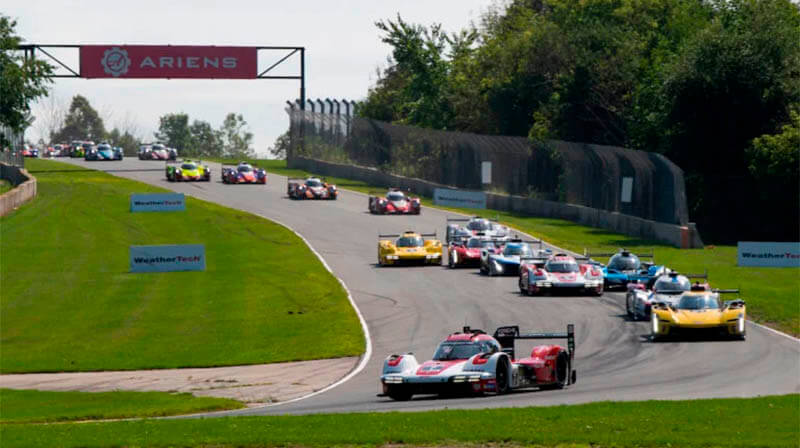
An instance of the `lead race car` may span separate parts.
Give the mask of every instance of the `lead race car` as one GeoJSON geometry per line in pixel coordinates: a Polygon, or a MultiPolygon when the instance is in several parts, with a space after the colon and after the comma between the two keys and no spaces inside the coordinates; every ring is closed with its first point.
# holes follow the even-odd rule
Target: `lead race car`
{"type": "Polygon", "coordinates": [[[440,344],[431,360],[420,364],[413,354],[393,354],[385,359],[380,380],[384,395],[399,401],[409,400],[414,394],[446,394],[450,393],[473,394],[493,393],[502,394],[514,389],[537,387],[541,389],[560,389],[576,382],[577,375],[574,366],[575,339],[573,324],[568,324],[566,333],[539,333],[521,334],[518,326],[499,327],[491,337],[481,330],[464,327],[462,331],[451,334],[440,344]],[[533,348],[529,357],[517,359],[515,355],[515,341],[520,339],[526,340],[555,339],[567,339],[567,348],[556,345],[540,345],[533,348]]]}
{"type": "Polygon", "coordinates": [[[236,167],[230,166],[222,166],[221,173],[222,182],[226,184],[239,184],[243,183],[254,184],[267,184],[267,174],[265,170],[260,168],[255,168],[247,162],[241,161],[236,167]]]}
{"type": "Polygon", "coordinates": [[[673,302],[659,301],[653,303],[651,315],[651,336],[654,341],[668,337],[683,334],[712,334],[731,337],[742,340],[746,338],[746,302],[739,298],[723,302],[719,294],[739,294],[739,289],[713,289],[709,290],[700,286],[682,294],[679,299],[673,302]]]}
{"type": "Polygon", "coordinates": [[[645,283],[628,283],[628,291],[626,295],[626,311],[631,320],[649,319],[653,302],[675,303],[683,293],[692,289],[699,290],[710,290],[707,273],[701,274],[682,274],[674,271],[658,276],[654,283],[652,289],[647,289],[645,283]],[[706,279],[703,283],[697,282],[692,284],[690,279],[706,279]]]}
{"type": "Polygon", "coordinates": [[[378,248],[378,262],[379,266],[410,264],[437,265],[441,265],[442,255],[442,244],[436,237],[436,233],[422,234],[411,231],[406,231],[402,235],[396,234],[387,234],[379,235],[378,248]],[[395,240],[390,240],[385,238],[398,238],[395,240]]]}
{"type": "Polygon", "coordinates": [[[557,253],[545,258],[539,257],[522,257],[519,278],[519,289],[525,295],[537,295],[545,293],[564,292],[581,292],[599,296],[603,294],[603,276],[601,270],[595,265],[588,263],[589,258],[576,258],[564,253],[557,253]],[[577,261],[584,261],[580,265],[577,261]]]}
{"type": "Polygon", "coordinates": [[[166,179],[171,182],[192,181],[210,181],[211,175],[211,171],[209,167],[198,160],[198,161],[185,160],[179,163],[175,162],[167,162],[166,169],[166,179]]]}
{"type": "Polygon", "coordinates": [[[607,289],[618,287],[624,289],[628,283],[642,282],[651,287],[657,277],[670,271],[666,266],[655,264],[654,255],[652,252],[648,254],[643,253],[639,254],[634,253],[625,249],[621,249],[615,253],[605,253],[591,252],[585,249],[584,254],[585,257],[610,257],[607,265],[598,264],[602,269],[604,280],[604,287],[607,289]],[[651,262],[641,262],[641,258],[651,259],[651,262]]]}
{"type": "Polygon", "coordinates": [[[336,200],[338,196],[338,191],[336,186],[332,184],[328,184],[324,179],[313,177],[309,177],[305,179],[293,178],[287,178],[287,194],[290,199],[313,199],[336,200]]]}
{"type": "Polygon", "coordinates": [[[383,196],[378,196],[370,193],[368,204],[368,208],[371,214],[412,214],[419,215],[421,211],[421,205],[419,197],[413,197],[408,195],[398,188],[392,188],[383,196]]]}

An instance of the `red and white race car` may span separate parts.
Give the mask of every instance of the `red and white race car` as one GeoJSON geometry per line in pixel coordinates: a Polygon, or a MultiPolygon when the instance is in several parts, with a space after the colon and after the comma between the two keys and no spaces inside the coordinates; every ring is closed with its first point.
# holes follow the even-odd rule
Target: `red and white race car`
{"type": "Polygon", "coordinates": [[[228,166],[223,166],[221,174],[223,183],[228,184],[254,183],[263,184],[267,184],[267,174],[265,170],[260,168],[255,168],[247,162],[240,162],[236,167],[228,166]]]}
{"type": "Polygon", "coordinates": [[[547,258],[522,258],[519,276],[519,290],[526,295],[536,295],[551,292],[583,292],[599,296],[603,294],[603,274],[598,266],[588,263],[579,264],[577,260],[589,262],[588,258],[576,258],[563,253],[556,253],[547,258]]]}
{"type": "Polygon", "coordinates": [[[440,344],[431,360],[420,364],[412,354],[393,354],[385,359],[380,380],[383,390],[383,395],[399,401],[409,400],[414,394],[479,394],[488,393],[501,394],[513,389],[536,387],[541,389],[550,388],[560,389],[576,382],[576,372],[573,368],[574,356],[574,325],[568,324],[566,333],[544,333],[520,334],[518,326],[499,327],[491,337],[481,330],[464,327],[463,331],[451,334],[440,344]],[[567,348],[556,345],[542,345],[534,347],[529,357],[515,359],[514,342],[518,339],[568,339],[567,348]]]}
{"type": "Polygon", "coordinates": [[[477,236],[451,241],[448,247],[448,265],[450,268],[465,267],[478,267],[481,262],[481,250],[486,249],[488,253],[498,254],[502,252],[506,239],[494,239],[479,233],[477,236]]]}
{"type": "Polygon", "coordinates": [[[421,210],[420,198],[416,197],[411,197],[399,189],[392,188],[383,196],[379,196],[370,194],[369,198],[368,207],[371,214],[420,214],[421,210]]]}

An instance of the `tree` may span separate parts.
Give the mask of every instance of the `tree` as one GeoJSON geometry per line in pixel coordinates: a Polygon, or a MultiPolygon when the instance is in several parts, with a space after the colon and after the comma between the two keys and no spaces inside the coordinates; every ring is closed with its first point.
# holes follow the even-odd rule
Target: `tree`
{"type": "Polygon", "coordinates": [[[122,131],[115,127],[109,134],[108,137],[109,142],[114,146],[122,147],[124,156],[133,156],[137,155],[139,147],[141,144],[141,140],[126,130],[122,131]]]}
{"type": "MultiPolygon", "coordinates": [[[[8,128],[15,132],[20,133],[30,124],[30,103],[40,97],[47,96],[49,88],[48,84],[52,82],[52,67],[44,61],[38,60],[25,60],[16,48],[23,40],[14,34],[17,22],[4,15],[0,14],[0,125],[8,128]]],[[[4,139],[4,135],[0,132],[0,140],[4,139]]]]}
{"type": "Polygon", "coordinates": [[[287,131],[282,134],[278,136],[273,146],[269,148],[269,152],[274,158],[279,159],[285,159],[291,142],[290,131],[287,131]]]}
{"type": "Polygon", "coordinates": [[[87,99],[80,95],[76,95],[72,100],[70,107],[64,122],[64,126],[52,136],[52,141],[67,142],[74,140],[85,140],[100,141],[106,137],[106,132],[104,124],[97,111],[92,107],[87,99]]]}
{"type": "Polygon", "coordinates": [[[191,151],[198,154],[218,157],[222,155],[222,145],[220,141],[219,133],[213,129],[209,123],[204,121],[194,120],[189,129],[191,145],[191,151]]]}
{"type": "Polygon", "coordinates": [[[219,134],[222,145],[223,155],[227,157],[244,158],[254,157],[255,154],[251,146],[253,137],[252,133],[245,130],[247,124],[241,114],[229,113],[226,117],[219,131],[219,134]]]}
{"type": "Polygon", "coordinates": [[[155,134],[155,138],[169,146],[177,149],[181,154],[186,150],[188,154],[192,152],[190,131],[188,126],[189,118],[187,114],[183,113],[177,113],[173,114],[167,114],[159,118],[159,130],[155,134]]]}
{"type": "Polygon", "coordinates": [[[64,126],[68,110],[66,105],[62,99],[52,94],[37,103],[39,112],[37,113],[34,127],[41,139],[45,139],[49,142],[56,143],[53,138],[64,126]]]}

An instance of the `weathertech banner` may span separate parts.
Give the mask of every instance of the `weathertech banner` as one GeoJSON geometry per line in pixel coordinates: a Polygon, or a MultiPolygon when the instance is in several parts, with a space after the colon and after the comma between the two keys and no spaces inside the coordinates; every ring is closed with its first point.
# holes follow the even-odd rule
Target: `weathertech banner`
{"type": "Polygon", "coordinates": [[[204,271],[206,267],[205,264],[205,254],[204,245],[158,245],[154,246],[129,246],[130,260],[130,272],[159,272],[182,271],[204,271]]]}
{"type": "Polygon", "coordinates": [[[81,77],[86,78],[191,78],[214,79],[255,79],[257,75],[257,49],[253,47],[181,46],[126,45],[86,45],[80,47],[80,63],[81,77]]]}

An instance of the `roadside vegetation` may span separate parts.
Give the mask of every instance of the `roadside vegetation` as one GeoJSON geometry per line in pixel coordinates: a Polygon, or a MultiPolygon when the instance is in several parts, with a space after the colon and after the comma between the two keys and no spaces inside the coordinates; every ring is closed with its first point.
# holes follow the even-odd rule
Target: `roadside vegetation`
{"type": "Polygon", "coordinates": [[[160,213],[129,213],[129,194],[166,191],[144,184],[54,161],[32,159],[26,167],[38,180],[38,198],[1,220],[2,234],[0,241],[0,339],[2,346],[0,373],[116,370],[241,365],[351,356],[363,353],[364,341],[359,321],[340,284],[322,265],[302,240],[288,229],[260,217],[188,197],[186,212],[160,213]],[[129,246],[137,244],[205,244],[207,271],[136,274],[129,273],[129,246]]]}
{"type": "Polygon", "coordinates": [[[203,419],[150,420],[52,425],[0,425],[4,447],[31,446],[213,446],[217,447],[244,446],[484,446],[488,444],[504,446],[650,447],[661,446],[702,447],[796,447],[799,441],[800,395],[788,395],[741,399],[723,399],[680,401],[606,402],[579,405],[480,410],[447,410],[441,411],[249,417],[203,419]]]}
{"type": "Polygon", "coordinates": [[[5,180],[0,179],[0,195],[9,191],[13,189],[13,185],[9,182],[5,180]]]}
{"type": "Polygon", "coordinates": [[[112,392],[77,392],[67,391],[61,392],[30,390],[0,389],[0,423],[30,423],[109,419],[168,416],[242,408],[243,404],[235,400],[210,397],[196,397],[189,393],[143,392],[116,391],[112,392]]]}
{"type": "MultiPolygon", "coordinates": [[[[659,242],[640,239],[559,219],[526,216],[521,214],[494,210],[483,210],[434,206],[431,198],[422,197],[423,205],[461,213],[499,219],[502,223],[562,248],[581,253],[586,249],[607,252],[624,248],[641,253],[654,252],[656,262],[670,267],[681,272],[702,273],[707,269],[712,287],[727,288],[739,288],[743,299],[747,302],[748,318],[795,336],[800,336],[800,309],[797,304],[800,297],[800,268],[767,268],[737,267],[737,246],[710,245],[703,249],[682,250],[659,242]]],[[[302,177],[312,174],[301,170],[287,169],[285,160],[248,160],[253,164],[274,173],[286,176],[302,177]]],[[[388,187],[384,185],[372,185],[359,181],[326,176],[327,180],[342,188],[366,193],[388,187]]],[[[237,159],[213,159],[218,162],[239,163],[237,159]]]]}

